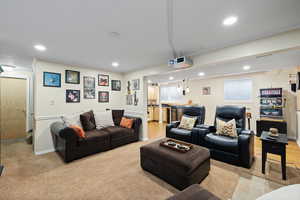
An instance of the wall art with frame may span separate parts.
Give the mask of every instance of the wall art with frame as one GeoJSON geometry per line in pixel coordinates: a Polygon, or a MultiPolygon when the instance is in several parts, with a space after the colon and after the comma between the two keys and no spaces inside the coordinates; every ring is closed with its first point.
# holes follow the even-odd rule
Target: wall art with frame
{"type": "Polygon", "coordinates": [[[84,76],[83,79],[84,86],[83,84],[84,92],[83,90],[84,94],[84,99],[95,99],[95,78],[93,77],[84,76]]]}
{"type": "Polygon", "coordinates": [[[79,103],[80,101],[80,90],[68,90],[70,89],[66,90],[66,103],[79,103]]]}
{"type": "Polygon", "coordinates": [[[112,80],[111,83],[112,91],[121,91],[121,81],[119,80],[112,80]]]}
{"type": "Polygon", "coordinates": [[[65,70],[65,82],[69,84],[80,84],[80,73],[79,71],[65,70]]]}
{"type": "Polygon", "coordinates": [[[43,86],[46,87],[61,87],[61,74],[59,73],[48,72],[44,72],[43,75],[43,86]]]}
{"type": "Polygon", "coordinates": [[[98,77],[98,86],[109,86],[109,75],[107,75],[99,74],[98,77]]]}
{"type": "Polygon", "coordinates": [[[103,103],[108,103],[109,101],[109,92],[107,91],[99,91],[98,94],[98,102],[103,103]]]}

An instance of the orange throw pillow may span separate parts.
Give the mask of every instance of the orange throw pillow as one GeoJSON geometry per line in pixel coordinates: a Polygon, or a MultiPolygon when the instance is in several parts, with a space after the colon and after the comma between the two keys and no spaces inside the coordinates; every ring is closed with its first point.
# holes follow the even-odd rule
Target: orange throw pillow
{"type": "Polygon", "coordinates": [[[123,116],[120,124],[121,127],[128,128],[132,128],[133,124],[133,119],[129,119],[124,117],[123,116]]]}
{"type": "Polygon", "coordinates": [[[78,136],[82,138],[85,138],[85,134],[84,130],[80,127],[76,125],[70,125],[72,126],[68,126],[73,129],[78,136]]]}

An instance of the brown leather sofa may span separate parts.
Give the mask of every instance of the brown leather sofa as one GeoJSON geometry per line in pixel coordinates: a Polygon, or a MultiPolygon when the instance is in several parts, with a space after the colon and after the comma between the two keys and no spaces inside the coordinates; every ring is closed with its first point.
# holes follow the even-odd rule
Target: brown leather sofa
{"type": "Polygon", "coordinates": [[[126,116],[126,118],[130,118],[134,120],[133,127],[129,129],[130,128],[124,128],[119,126],[120,122],[120,116],[118,116],[118,112],[112,112],[115,126],[106,127],[99,130],[95,129],[90,131],[85,131],[85,138],[81,138],[77,136],[73,129],[68,127],[62,122],[54,122],[50,127],[54,145],[56,151],[62,158],[66,162],[70,162],[76,159],[89,155],[100,152],[109,150],[119,146],[134,142],[139,140],[139,132],[140,126],[142,122],[141,118],[126,116]]]}

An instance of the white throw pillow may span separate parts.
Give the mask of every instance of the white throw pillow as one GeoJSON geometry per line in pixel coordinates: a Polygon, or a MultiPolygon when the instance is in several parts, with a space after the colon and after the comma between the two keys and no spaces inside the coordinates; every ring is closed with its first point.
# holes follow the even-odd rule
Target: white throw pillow
{"type": "Polygon", "coordinates": [[[180,125],[177,127],[180,128],[188,130],[192,130],[196,122],[197,118],[198,117],[192,117],[183,115],[181,119],[180,125]]]}
{"type": "Polygon", "coordinates": [[[227,122],[223,121],[219,119],[218,118],[216,122],[217,126],[217,130],[216,134],[221,135],[227,136],[234,137],[234,138],[238,136],[237,133],[236,127],[236,123],[235,119],[233,119],[227,122]]]}
{"type": "Polygon", "coordinates": [[[99,129],[110,126],[114,126],[114,124],[112,116],[112,112],[110,111],[107,111],[103,112],[94,112],[94,114],[96,125],[96,129],[99,129]]]}
{"type": "Polygon", "coordinates": [[[63,120],[66,126],[76,125],[82,128],[82,125],[80,119],[80,114],[74,114],[72,115],[66,115],[62,116],[62,120],[63,120]]]}

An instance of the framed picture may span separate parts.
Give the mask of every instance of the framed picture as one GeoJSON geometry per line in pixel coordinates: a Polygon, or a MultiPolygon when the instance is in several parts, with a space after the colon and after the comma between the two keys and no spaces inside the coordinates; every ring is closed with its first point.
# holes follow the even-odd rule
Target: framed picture
{"type": "Polygon", "coordinates": [[[112,80],[111,83],[112,87],[112,91],[121,91],[121,81],[119,80],[112,80]]]}
{"type": "Polygon", "coordinates": [[[132,80],[132,84],[133,90],[139,90],[140,88],[140,79],[134,79],[136,80],[132,80]]]}
{"type": "Polygon", "coordinates": [[[108,103],[109,101],[109,92],[107,91],[99,91],[98,94],[98,101],[101,103],[108,103]]]}
{"type": "Polygon", "coordinates": [[[205,95],[210,95],[211,93],[211,88],[209,87],[203,87],[202,90],[202,94],[205,95]]]}
{"type": "Polygon", "coordinates": [[[61,75],[60,73],[44,72],[43,75],[43,86],[46,87],[61,87],[61,75]]]}
{"type": "Polygon", "coordinates": [[[128,105],[132,105],[133,103],[133,95],[129,94],[127,95],[126,96],[126,104],[128,105]]]}
{"type": "Polygon", "coordinates": [[[109,86],[109,75],[107,75],[99,74],[98,77],[98,85],[101,86],[109,86]]]}
{"type": "Polygon", "coordinates": [[[84,78],[83,76],[84,90],[84,99],[95,99],[95,78],[93,77],[89,77],[85,76],[84,78]]]}
{"type": "Polygon", "coordinates": [[[66,90],[66,102],[69,103],[79,103],[80,101],[80,90],[66,90]]]}
{"type": "Polygon", "coordinates": [[[80,84],[80,72],[77,71],[67,70],[65,72],[65,82],[71,84],[80,84]]]}

